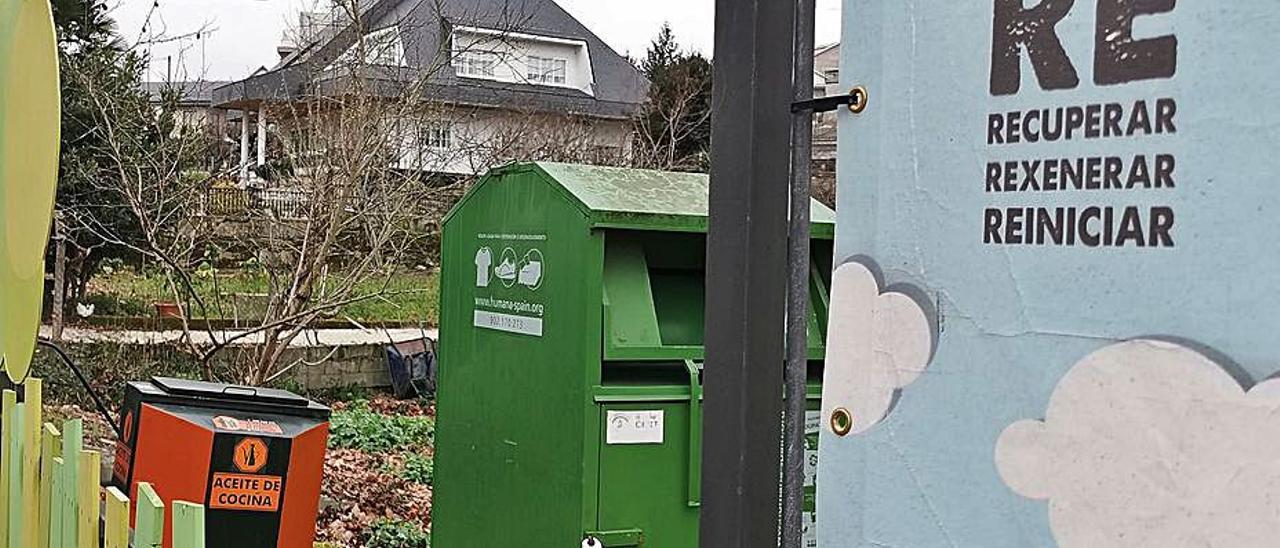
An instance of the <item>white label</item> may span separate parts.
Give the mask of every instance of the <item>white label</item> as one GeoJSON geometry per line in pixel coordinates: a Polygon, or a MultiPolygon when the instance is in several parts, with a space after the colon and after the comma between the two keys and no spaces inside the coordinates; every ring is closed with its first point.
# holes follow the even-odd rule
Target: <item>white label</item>
{"type": "Polygon", "coordinates": [[[608,411],[606,421],[606,443],[610,445],[643,444],[662,444],[664,440],[664,411],[608,411]]]}
{"type": "Polygon", "coordinates": [[[543,319],[477,310],[474,313],[474,326],[476,327],[539,337],[543,336],[543,319]]]}
{"type": "Polygon", "coordinates": [[[816,503],[816,491],[818,456],[818,439],[821,426],[821,413],[817,411],[807,411],[805,425],[805,443],[804,476],[805,499],[802,515],[802,547],[807,548],[817,548],[816,509],[810,502],[816,503]]]}

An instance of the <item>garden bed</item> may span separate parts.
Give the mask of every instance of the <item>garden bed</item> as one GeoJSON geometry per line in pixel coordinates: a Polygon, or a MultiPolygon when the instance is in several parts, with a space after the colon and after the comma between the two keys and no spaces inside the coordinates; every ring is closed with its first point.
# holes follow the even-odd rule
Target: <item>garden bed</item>
{"type": "MultiPolygon", "coordinates": [[[[381,326],[399,325],[412,326],[435,326],[438,321],[438,275],[435,271],[402,270],[386,280],[379,278],[363,282],[356,289],[356,295],[378,295],[339,308],[332,322],[349,328],[352,322],[381,326]]],[[[109,270],[94,277],[86,289],[85,303],[93,307],[93,316],[114,318],[113,322],[166,322],[157,311],[156,304],[174,300],[167,282],[159,273],[122,268],[109,270]]],[[[193,281],[196,291],[209,309],[205,315],[193,310],[192,317],[215,320],[234,327],[252,324],[261,319],[270,287],[270,279],[260,268],[198,271],[193,281]]]]}
{"type": "Polygon", "coordinates": [[[334,402],[329,451],[326,460],[320,514],[317,524],[317,541],[335,547],[402,548],[428,548],[430,542],[435,423],[435,406],[416,401],[402,402],[380,395],[368,401],[334,402]]]}

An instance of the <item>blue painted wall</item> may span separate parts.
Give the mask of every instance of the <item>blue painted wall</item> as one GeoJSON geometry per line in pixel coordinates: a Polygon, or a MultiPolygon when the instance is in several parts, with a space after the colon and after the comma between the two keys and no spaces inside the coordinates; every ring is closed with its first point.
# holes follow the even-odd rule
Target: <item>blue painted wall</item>
{"type": "Polygon", "coordinates": [[[829,428],[822,430],[818,493],[820,547],[938,547],[1021,548],[1056,545],[1048,502],[1021,497],[1002,481],[993,454],[1002,431],[1019,420],[1044,418],[1052,392],[1066,373],[1088,354],[1125,340],[1148,337],[1174,339],[1213,358],[1246,389],[1280,371],[1280,345],[1274,311],[1280,309],[1280,146],[1280,47],[1280,3],[1271,0],[1181,1],[1168,13],[1140,14],[1133,20],[1134,41],[1176,36],[1176,74],[1105,85],[1095,82],[1098,0],[1049,0],[1071,8],[1053,27],[1080,80],[1075,88],[1043,90],[1024,47],[1019,47],[1021,86],[1017,94],[992,93],[995,0],[845,0],[842,81],[867,86],[871,105],[863,114],[840,114],[838,258],[866,257],[882,271],[884,285],[905,284],[919,289],[932,303],[938,330],[937,349],[925,374],[903,389],[885,420],[860,436],[836,437],[829,428]],[[1152,247],[997,244],[983,239],[987,210],[1014,208],[1140,208],[1144,237],[1150,235],[1152,207],[1173,211],[1172,244],[1152,247]],[[1126,128],[1137,100],[1153,108],[1161,98],[1176,101],[1175,133],[993,145],[988,134],[992,114],[1118,103],[1124,107],[1126,128]],[[1115,156],[1124,160],[1126,182],[1135,155],[1154,163],[1157,155],[1174,156],[1173,187],[989,193],[986,183],[988,163],[1115,156]]]}

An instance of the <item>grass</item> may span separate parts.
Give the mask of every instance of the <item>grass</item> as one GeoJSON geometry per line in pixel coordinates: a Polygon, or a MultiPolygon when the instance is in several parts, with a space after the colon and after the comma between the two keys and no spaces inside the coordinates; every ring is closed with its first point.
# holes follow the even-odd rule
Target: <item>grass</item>
{"type": "MultiPolygon", "coordinates": [[[[347,305],[340,309],[337,317],[372,323],[392,321],[437,325],[439,313],[438,298],[439,278],[436,272],[401,271],[391,277],[384,292],[382,278],[365,282],[357,286],[356,295],[383,295],[347,305]]],[[[95,316],[155,317],[155,303],[173,301],[167,283],[161,274],[119,269],[100,273],[90,283],[85,300],[95,306],[95,316]]],[[[194,279],[196,290],[211,309],[207,316],[214,318],[256,320],[261,318],[269,289],[269,278],[260,269],[250,267],[238,270],[198,271],[194,279]]]]}

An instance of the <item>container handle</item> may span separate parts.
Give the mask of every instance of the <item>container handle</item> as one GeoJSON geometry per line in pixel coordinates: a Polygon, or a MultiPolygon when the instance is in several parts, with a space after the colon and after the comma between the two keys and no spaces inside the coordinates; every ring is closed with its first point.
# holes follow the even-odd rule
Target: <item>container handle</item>
{"type": "Polygon", "coordinates": [[[692,508],[700,507],[701,491],[701,472],[703,413],[702,402],[701,366],[692,360],[687,359],[683,361],[690,377],[689,441],[689,453],[688,457],[689,481],[687,488],[687,505],[692,508]]]}
{"type": "Polygon", "coordinates": [[[258,390],[252,387],[238,386],[227,386],[222,390],[222,394],[229,395],[257,396],[258,390]]]}

